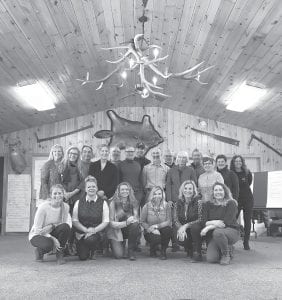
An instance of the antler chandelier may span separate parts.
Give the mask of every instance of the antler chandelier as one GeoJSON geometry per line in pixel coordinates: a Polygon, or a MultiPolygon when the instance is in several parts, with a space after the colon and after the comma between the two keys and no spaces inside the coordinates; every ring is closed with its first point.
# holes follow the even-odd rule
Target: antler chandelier
{"type": "Polygon", "coordinates": [[[86,80],[80,79],[76,79],[82,82],[81,86],[87,83],[96,83],[100,85],[95,90],[100,90],[107,81],[115,74],[119,73],[122,81],[118,86],[121,87],[127,84],[126,77],[127,79],[127,72],[138,68],[138,74],[140,81],[140,83],[135,84],[135,90],[140,94],[142,98],[148,98],[150,94],[162,97],[169,97],[171,96],[160,91],[164,89],[157,85],[158,77],[159,76],[164,79],[177,78],[185,80],[195,80],[202,85],[206,85],[207,83],[201,81],[200,78],[201,74],[215,66],[211,66],[199,71],[199,68],[203,65],[204,61],[191,68],[179,73],[171,73],[167,71],[164,73],[158,69],[158,63],[167,59],[168,55],[161,57],[158,56],[163,48],[157,45],[147,45],[145,49],[141,48],[140,41],[145,40],[143,34],[137,34],[131,42],[126,46],[122,46],[106,48],[101,48],[104,50],[119,50],[121,49],[127,51],[118,60],[112,61],[106,60],[108,63],[116,65],[116,68],[104,77],[98,80],[89,80],[89,72],[87,72],[86,80]],[[151,82],[147,79],[145,73],[148,73],[147,70],[154,74],[151,82]]]}

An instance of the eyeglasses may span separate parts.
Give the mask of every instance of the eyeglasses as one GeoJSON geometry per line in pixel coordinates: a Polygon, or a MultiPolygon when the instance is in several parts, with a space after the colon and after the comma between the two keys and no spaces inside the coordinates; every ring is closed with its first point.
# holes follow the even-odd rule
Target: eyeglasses
{"type": "Polygon", "coordinates": [[[210,162],[207,162],[203,163],[203,165],[212,165],[212,163],[210,162]]]}

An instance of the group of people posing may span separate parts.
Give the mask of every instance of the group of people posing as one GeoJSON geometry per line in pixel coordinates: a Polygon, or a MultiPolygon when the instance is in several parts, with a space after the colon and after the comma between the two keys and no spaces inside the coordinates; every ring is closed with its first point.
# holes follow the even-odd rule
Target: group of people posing
{"type": "Polygon", "coordinates": [[[243,209],[244,221],[244,234],[243,245],[245,250],[250,250],[249,243],[253,202],[253,196],[250,187],[252,180],[252,174],[247,168],[243,157],[235,154],[228,169],[226,155],[218,155],[215,160],[209,156],[203,156],[197,148],[192,153],[192,163],[188,165],[189,158],[187,152],[181,150],[175,157],[169,149],[162,153],[157,147],[151,150],[151,161],[145,157],[145,145],[140,142],[134,147],[129,146],[125,148],[125,159],[121,161],[121,150],[117,147],[110,149],[106,144],[99,147],[99,159],[93,162],[94,155],[93,148],[85,144],[81,150],[73,146],[68,149],[65,156],[61,145],[54,145],[50,152],[49,158],[42,168],[41,177],[40,199],[46,200],[38,208],[35,215],[34,223],[29,235],[29,240],[35,248],[36,261],[42,261],[46,253],[55,252],[59,264],[65,263],[65,253],[77,255],[80,260],[95,259],[97,251],[111,251],[113,257],[136,260],[136,252],[141,251],[140,242],[142,231],[146,241],[150,248],[150,256],[167,260],[167,249],[171,240],[173,252],[179,251],[182,246],[193,262],[203,261],[202,248],[203,241],[207,244],[206,257],[207,262],[218,262],[222,265],[228,265],[233,256],[233,245],[240,239],[240,227],[237,221],[239,213],[243,209]]]}

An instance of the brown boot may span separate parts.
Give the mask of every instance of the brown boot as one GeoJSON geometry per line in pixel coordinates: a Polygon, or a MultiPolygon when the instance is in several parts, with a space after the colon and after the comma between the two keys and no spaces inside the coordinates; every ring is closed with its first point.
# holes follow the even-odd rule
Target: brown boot
{"type": "Polygon", "coordinates": [[[195,252],[193,253],[192,262],[194,263],[201,262],[203,260],[202,255],[201,253],[195,252]]]}
{"type": "Polygon", "coordinates": [[[66,262],[65,258],[64,257],[64,250],[65,249],[61,248],[59,249],[58,249],[56,253],[57,263],[59,265],[65,264],[66,262]]]}
{"type": "Polygon", "coordinates": [[[44,253],[43,252],[40,248],[35,248],[35,260],[38,262],[43,262],[44,253]]]}
{"type": "Polygon", "coordinates": [[[130,250],[129,248],[128,253],[129,260],[134,261],[136,260],[135,251],[134,250],[130,250]]]}
{"type": "Polygon", "coordinates": [[[220,265],[229,265],[230,263],[230,255],[229,251],[225,251],[222,255],[220,262],[220,265]]]}

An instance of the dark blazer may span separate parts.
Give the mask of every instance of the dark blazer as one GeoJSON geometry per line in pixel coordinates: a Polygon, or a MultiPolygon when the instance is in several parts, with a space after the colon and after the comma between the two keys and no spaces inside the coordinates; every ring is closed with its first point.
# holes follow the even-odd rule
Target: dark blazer
{"type": "Polygon", "coordinates": [[[237,176],[235,172],[231,170],[228,169],[226,165],[226,167],[222,169],[221,170],[217,168],[217,170],[222,176],[224,180],[225,185],[227,185],[232,193],[233,199],[238,200],[239,194],[239,181],[237,176]]]}
{"type": "Polygon", "coordinates": [[[194,170],[194,169],[188,166],[185,166],[181,171],[177,165],[175,165],[168,171],[166,183],[166,200],[168,201],[177,202],[179,194],[179,189],[182,183],[186,180],[193,180],[196,184],[197,182],[196,174],[194,170]]]}
{"type": "Polygon", "coordinates": [[[89,167],[89,175],[93,176],[97,179],[98,190],[103,190],[108,199],[112,197],[117,187],[118,183],[118,172],[117,168],[114,164],[109,161],[108,160],[105,167],[101,172],[101,162],[99,159],[98,161],[92,162],[91,163],[89,167]]]}

